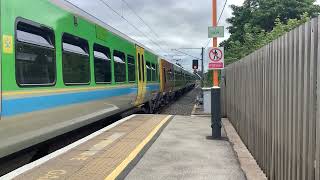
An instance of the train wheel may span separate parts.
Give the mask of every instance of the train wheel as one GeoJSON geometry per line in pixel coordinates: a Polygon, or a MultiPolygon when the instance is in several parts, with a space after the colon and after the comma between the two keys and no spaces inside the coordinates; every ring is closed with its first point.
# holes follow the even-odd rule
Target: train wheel
{"type": "Polygon", "coordinates": [[[151,101],[147,103],[142,107],[142,111],[146,114],[152,114],[153,112],[152,102],[151,101]]]}

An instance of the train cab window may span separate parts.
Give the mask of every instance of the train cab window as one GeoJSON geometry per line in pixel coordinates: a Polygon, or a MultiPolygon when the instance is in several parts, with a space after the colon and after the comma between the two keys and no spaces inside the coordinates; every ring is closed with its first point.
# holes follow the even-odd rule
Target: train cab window
{"type": "Polygon", "coordinates": [[[148,61],[146,66],[147,70],[147,80],[149,83],[152,79],[152,69],[150,61],[149,63],[148,61]]]}
{"type": "Polygon", "coordinates": [[[89,53],[88,42],[85,40],[81,38],[68,34],[65,33],[62,38],[63,54],[62,52],[63,58],[62,56],[63,72],[63,80],[66,85],[89,84],[90,82],[90,72],[89,53]]]}
{"type": "Polygon", "coordinates": [[[126,80],[126,69],[125,54],[123,52],[117,51],[115,50],[113,54],[114,60],[114,64],[115,78],[115,82],[125,82],[126,80]]]}
{"type": "Polygon", "coordinates": [[[111,62],[110,49],[106,47],[96,44],[94,44],[94,61],[95,79],[96,83],[100,84],[103,83],[111,83],[111,78],[112,80],[111,73],[111,62]]]}
{"type": "Polygon", "coordinates": [[[168,82],[167,81],[167,77],[166,70],[164,67],[163,69],[164,83],[168,82]]]}
{"type": "Polygon", "coordinates": [[[16,29],[16,50],[15,48],[16,56],[15,62],[16,76],[16,81],[19,86],[49,86],[55,84],[56,76],[55,55],[54,32],[49,28],[33,23],[18,22],[16,29]]]}
{"type": "Polygon", "coordinates": [[[135,60],[133,56],[129,55],[127,56],[128,68],[128,74],[129,82],[135,82],[136,78],[135,62],[135,60]]]}
{"type": "Polygon", "coordinates": [[[156,65],[152,63],[151,65],[152,73],[152,81],[156,81],[156,65]]]}

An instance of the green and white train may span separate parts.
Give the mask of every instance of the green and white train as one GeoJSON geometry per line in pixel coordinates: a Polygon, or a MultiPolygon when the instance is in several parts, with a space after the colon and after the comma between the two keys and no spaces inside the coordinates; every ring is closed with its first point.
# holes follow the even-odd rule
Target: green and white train
{"type": "Polygon", "coordinates": [[[193,86],[195,79],[194,75],[168,62],[147,48],[67,2],[62,0],[0,0],[1,44],[1,64],[0,95],[1,99],[0,140],[0,158],[4,157],[104,118],[140,106],[154,107],[180,91],[193,86]]]}

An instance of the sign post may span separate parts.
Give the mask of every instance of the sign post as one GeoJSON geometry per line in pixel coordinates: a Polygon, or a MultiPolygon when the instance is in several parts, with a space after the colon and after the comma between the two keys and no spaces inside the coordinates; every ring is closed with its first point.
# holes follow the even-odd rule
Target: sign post
{"type": "MultiPolygon", "coordinates": [[[[223,69],[224,67],[224,52],[222,48],[217,48],[217,37],[213,37],[213,48],[208,51],[209,63],[209,69],[213,69],[213,88],[211,88],[211,119],[212,137],[215,139],[220,139],[221,137],[221,121],[220,102],[220,95],[219,80],[218,76],[219,74],[218,69],[223,69]]],[[[212,0],[212,23],[213,27],[217,27],[217,0],[212,0]]]]}

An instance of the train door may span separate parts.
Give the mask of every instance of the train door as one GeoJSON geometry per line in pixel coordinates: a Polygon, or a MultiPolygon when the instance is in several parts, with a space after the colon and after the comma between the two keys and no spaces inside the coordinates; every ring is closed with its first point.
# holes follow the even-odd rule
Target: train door
{"type": "Polygon", "coordinates": [[[137,78],[138,78],[137,82],[138,87],[137,98],[135,104],[135,105],[139,105],[143,103],[144,103],[145,96],[146,92],[146,84],[147,86],[146,79],[146,63],[144,53],[144,49],[138,46],[136,46],[137,58],[136,68],[137,70],[137,78]]]}

